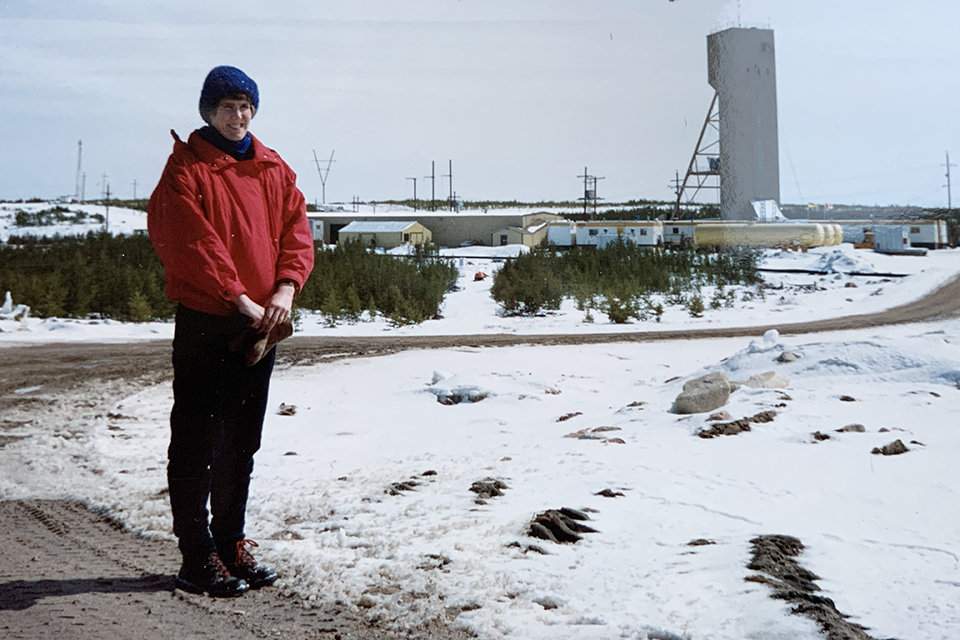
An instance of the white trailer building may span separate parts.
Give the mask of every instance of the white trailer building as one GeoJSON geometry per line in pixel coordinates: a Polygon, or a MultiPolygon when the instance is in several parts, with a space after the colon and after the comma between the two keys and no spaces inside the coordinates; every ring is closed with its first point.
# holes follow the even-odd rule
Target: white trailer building
{"type": "Polygon", "coordinates": [[[841,226],[843,230],[843,242],[852,243],[865,241],[865,233],[870,232],[876,237],[879,229],[890,227],[903,227],[906,231],[911,246],[930,249],[940,249],[950,247],[947,222],[940,220],[922,220],[912,221],[890,220],[834,220],[830,221],[841,226]]]}
{"type": "Polygon", "coordinates": [[[604,221],[577,223],[575,236],[577,246],[595,246],[602,247],[618,239],[641,246],[655,246],[662,245],[664,241],[663,224],[659,219],[650,221],[604,221]]]}
{"type": "Polygon", "coordinates": [[[547,242],[561,248],[569,248],[575,246],[576,242],[576,237],[575,237],[577,225],[573,222],[568,220],[560,220],[547,223],[547,242]]]}

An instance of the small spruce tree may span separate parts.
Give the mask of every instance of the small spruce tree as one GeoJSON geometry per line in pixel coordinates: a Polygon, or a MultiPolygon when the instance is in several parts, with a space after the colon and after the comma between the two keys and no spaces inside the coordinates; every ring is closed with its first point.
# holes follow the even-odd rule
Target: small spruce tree
{"type": "Polygon", "coordinates": [[[135,322],[149,322],[153,317],[153,311],[149,303],[143,293],[138,288],[128,301],[129,318],[135,322]]]}

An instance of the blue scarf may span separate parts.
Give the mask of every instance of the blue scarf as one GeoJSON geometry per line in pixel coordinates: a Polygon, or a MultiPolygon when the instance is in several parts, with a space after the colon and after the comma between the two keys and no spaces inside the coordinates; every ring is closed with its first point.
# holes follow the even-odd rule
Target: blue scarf
{"type": "Polygon", "coordinates": [[[200,137],[225,153],[229,154],[238,161],[252,158],[251,146],[252,144],[252,138],[249,130],[241,141],[232,141],[226,138],[212,126],[205,126],[198,131],[200,137]]]}

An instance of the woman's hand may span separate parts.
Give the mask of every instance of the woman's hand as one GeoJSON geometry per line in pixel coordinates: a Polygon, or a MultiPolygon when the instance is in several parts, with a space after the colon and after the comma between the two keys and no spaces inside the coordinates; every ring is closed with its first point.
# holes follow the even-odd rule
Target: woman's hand
{"type": "Polygon", "coordinates": [[[268,332],[281,323],[286,321],[290,318],[293,300],[295,293],[295,288],[293,284],[285,282],[278,285],[277,289],[263,308],[263,316],[259,326],[260,330],[264,332],[268,332]]]}
{"type": "Polygon", "coordinates": [[[252,321],[250,326],[254,328],[260,328],[265,312],[265,308],[254,302],[245,294],[242,294],[233,301],[241,313],[249,317],[252,321]]]}

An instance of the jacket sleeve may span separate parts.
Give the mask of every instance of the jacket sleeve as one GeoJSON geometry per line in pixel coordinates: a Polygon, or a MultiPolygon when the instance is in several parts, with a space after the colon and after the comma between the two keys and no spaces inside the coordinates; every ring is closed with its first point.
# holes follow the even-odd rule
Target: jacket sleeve
{"type": "Polygon", "coordinates": [[[175,280],[186,286],[216,298],[231,301],[247,291],[238,276],[237,269],[225,246],[205,216],[199,184],[189,167],[172,156],[167,165],[148,205],[148,234],[164,266],[168,281],[175,280]]]}
{"type": "Polygon", "coordinates": [[[282,217],[282,226],[279,243],[276,280],[291,280],[296,283],[298,291],[302,289],[314,266],[314,247],[312,233],[306,213],[306,204],[303,194],[296,186],[296,175],[288,166],[284,165],[285,184],[284,189],[284,203],[282,217]]]}

